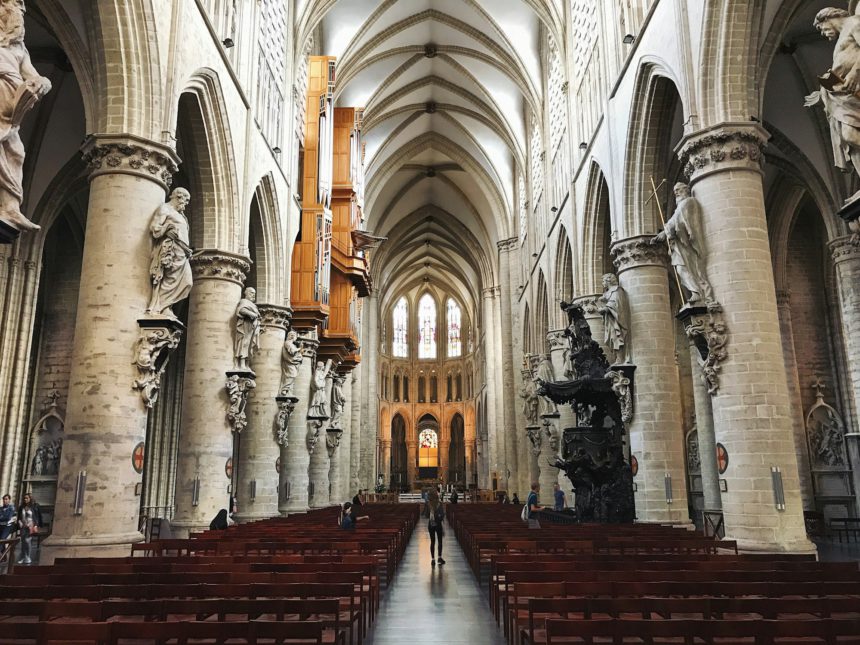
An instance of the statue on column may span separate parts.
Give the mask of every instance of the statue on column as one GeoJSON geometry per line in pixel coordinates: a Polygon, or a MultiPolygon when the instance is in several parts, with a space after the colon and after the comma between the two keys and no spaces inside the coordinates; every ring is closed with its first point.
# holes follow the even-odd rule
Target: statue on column
{"type": "MultiPolygon", "coordinates": [[[[544,354],[541,358],[537,371],[536,378],[537,382],[555,382],[554,369],[549,355],[544,354]]],[[[553,401],[546,397],[540,397],[541,409],[541,415],[553,415],[558,413],[557,405],[553,401]]]]}
{"type": "MultiPolygon", "coordinates": [[[[820,10],[816,16],[813,24],[826,39],[836,42],[831,70],[819,78],[821,89],[806,97],[806,107],[822,105],[829,121],[835,166],[844,172],[854,172],[860,176],[860,27],[860,16],[854,15],[844,9],[830,7],[820,10]]],[[[860,191],[849,198],[848,203],[860,199],[860,191]]]]}
{"type": "Polygon", "coordinates": [[[24,42],[25,28],[24,18],[25,8],[23,0],[1,0],[0,5],[0,221],[17,231],[33,231],[41,228],[25,217],[21,210],[23,195],[23,170],[25,151],[18,131],[24,117],[53,87],[49,79],[40,75],[33,65],[24,42]]]}
{"type": "Polygon", "coordinates": [[[522,371],[523,383],[519,397],[523,399],[522,412],[529,426],[536,426],[538,419],[538,409],[539,403],[536,384],[531,369],[525,366],[522,371]]]}
{"type": "Polygon", "coordinates": [[[708,306],[714,304],[713,291],[706,274],[706,254],[704,246],[703,218],[701,204],[692,195],[690,187],[683,183],[677,183],[674,189],[677,204],[675,212],[666,223],[663,231],[652,239],[650,243],[655,244],[666,241],[669,246],[672,264],[681,284],[690,293],[686,306],[692,306],[703,302],[708,306]]]}
{"type": "Polygon", "coordinates": [[[249,361],[259,346],[259,336],[261,332],[261,315],[255,303],[256,289],[249,287],[244,290],[244,296],[238,303],[235,314],[235,327],[236,333],[234,343],[235,370],[240,371],[250,371],[249,361]]]}
{"type": "Polygon", "coordinates": [[[152,289],[151,297],[146,313],[156,315],[164,315],[175,319],[172,306],[188,297],[192,288],[193,282],[190,260],[192,253],[189,236],[189,227],[184,211],[190,201],[190,194],[185,188],[176,188],[171,194],[167,203],[161,205],[154,213],[150,225],[150,231],[154,241],[149,271],[152,289]]]}
{"type": "Polygon", "coordinates": [[[326,395],[326,381],[329,373],[332,367],[332,360],[328,359],[325,364],[321,361],[317,361],[316,366],[311,382],[311,392],[312,396],[308,414],[308,418],[328,418],[326,395]]]}
{"type": "Polygon", "coordinates": [[[301,345],[298,339],[298,333],[293,330],[287,333],[282,352],[282,373],[281,396],[294,396],[294,386],[303,357],[301,345]]]}
{"type": "Polygon", "coordinates": [[[346,399],[343,393],[343,385],[347,376],[339,374],[334,374],[333,377],[331,399],[332,412],[330,426],[332,428],[339,428],[342,418],[346,402],[346,399]]]}
{"type": "Polygon", "coordinates": [[[611,273],[606,273],[602,280],[605,291],[598,301],[597,311],[603,316],[605,331],[605,342],[607,351],[612,356],[614,364],[629,364],[628,348],[629,342],[630,316],[626,292],[619,286],[617,276],[611,273]]]}

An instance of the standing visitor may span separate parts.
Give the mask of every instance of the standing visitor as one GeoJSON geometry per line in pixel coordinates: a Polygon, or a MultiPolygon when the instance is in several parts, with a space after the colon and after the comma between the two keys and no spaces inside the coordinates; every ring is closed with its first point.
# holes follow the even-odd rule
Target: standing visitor
{"type": "Polygon", "coordinates": [[[540,490],[540,486],[538,482],[533,482],[531,486],[531,491],[527,499],[528,515],[528,520],[534,519],[533,516],[536,512],[543,510],[543,507],[539,505],[539,500],[538,495],[540,490]]]}
{"type": "Polygon", "coordinates": [[[560,487],[560,486],[557,482],[554,486],[554,511],[562,511],[566,506],[566,496],[564,492],[560,487]]]}
{"type": "Polygon", "coordinates": [[[443,565],[447,562],[442,558],[444,529],[443,527],[444,515],[444,508],[437,490],[434,488],[430,490],[427,496],[424,515],[428,518],[428,529],[431,541],[431,566],[435,567],[437,561],[434,554],[434,549],[438,554],[438,564],[443,565]],[[438,550],[436,547],[438,539],[438,550]]]}
{"type": "Polygon", "coordinates": [[[10,494],[5,494],[2,499],[2,506],[0,506],[0,540],[5,540],[10,537],[14,529],[16,522],[16,510],[11,501],[10,494]]]}
{"type": "Polygon", "coordinates": [[[42,526],[42,517],[40,507],[32,498],[31,494],[26,493],[23,498],[22,504],[19,510],[18,517],[21,539],[21,557],[18,561],[18,564],[31,564],[32,535],[37,534],[42,526]]]}

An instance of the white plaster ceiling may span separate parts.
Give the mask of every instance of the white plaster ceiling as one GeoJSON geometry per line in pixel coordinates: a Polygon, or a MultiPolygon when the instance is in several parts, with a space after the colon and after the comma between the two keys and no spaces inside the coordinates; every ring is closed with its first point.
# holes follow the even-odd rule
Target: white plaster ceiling
{"type": "Polygon", "coordinates": [[[526,163],[526,114],[541,103],[540,39],[542,25],[555,35],[561,8],[559,0],[319,0],[297,4],[297,24],[306,34],[317,33],[321,54],[338,57],[336,105],[365,108],[364,135],[367,184],[365,206],[368,229],[390,238],[374,257],[375,282],[386,298],[390,287],[404,288],[409,281],[402,273],[419,265],[439,284],[456,283],[472,313],[480,309],[481,289],[498,284],[496,242],[515,235],[514,178],[526,163]]]}

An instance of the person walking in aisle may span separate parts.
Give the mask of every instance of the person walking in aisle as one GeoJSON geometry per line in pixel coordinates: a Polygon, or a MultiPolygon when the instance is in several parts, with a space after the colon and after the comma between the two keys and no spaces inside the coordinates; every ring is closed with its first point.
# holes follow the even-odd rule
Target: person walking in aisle
{"type": "Polygon", "coordinates": [[[9,538],[14,530],[17,519],[15,506],[11,502],[11,498],[9,494],[2,496],[2,506],[0,506],[0,540],[5,540],[9,538]]]}
{"type": "Polygon", "coordinates": [[[554,511],[563,511],[566,506],[566,496],[564,492],[557,482],[554,486],[554,511]]]}
{"type": "Polygon", "coordinates": [[[26,493],[23,497],[23,501],[18,513],[18,522],[20,530],[21,540],[21,557],[18,561],[18,564],[31,564],[32,534],[38,534],[42,524],[42,517],[40,507],[32,498],[31,493],[26,493]]]}
{"type": "Polygon", "coordinates": [[[428,494],[425,504],[424,516],[428,518],[428,529],[431,541],[431,566],[435,567],[437,562],[434,552],[438,553],[438,563],[443,566],[446,562],[442,557],[444,532],[443,523],[445,515],[444,508],[437,490],[433,487],[428,494]],[[436,546],[438,542],[438,550],[436,546]]]}

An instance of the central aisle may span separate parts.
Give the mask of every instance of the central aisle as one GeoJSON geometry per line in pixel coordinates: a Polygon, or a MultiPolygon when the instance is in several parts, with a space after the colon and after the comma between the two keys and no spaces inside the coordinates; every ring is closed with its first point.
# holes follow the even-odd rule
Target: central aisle
{"type": "MultiPolygon", "coordinates": [[[[374,627],[365,643],[371,645],[438,644],[470,643],[474,645],[505,645],[505,640],[492,615],[486,595],[477,584],[450,527],[446,524],[445,546],[443,556],[448,564],[431,568],[429,548],[430,543],[426,519],[422,518],[416,528],[391,586],[387,589],[374,627]]],[[[371,524],[361,527],[366,531],[372,531],[371,524]]]]}

